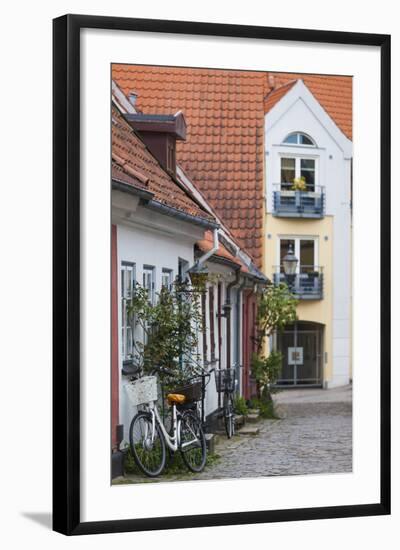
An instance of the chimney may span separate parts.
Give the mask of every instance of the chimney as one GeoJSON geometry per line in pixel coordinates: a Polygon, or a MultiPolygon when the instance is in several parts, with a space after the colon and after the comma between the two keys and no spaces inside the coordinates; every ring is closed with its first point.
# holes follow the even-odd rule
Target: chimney
{"type": "Polygon", "coordinates": [[[173,115],[163,115],[138,113],[132,114],[124,114],[125,118],[132,128],[138,133],[145,144],[166,171],[175,177],[176,175],[176,140],[186,140],[186,122],[183,113],[180,111],[173,115]]]}

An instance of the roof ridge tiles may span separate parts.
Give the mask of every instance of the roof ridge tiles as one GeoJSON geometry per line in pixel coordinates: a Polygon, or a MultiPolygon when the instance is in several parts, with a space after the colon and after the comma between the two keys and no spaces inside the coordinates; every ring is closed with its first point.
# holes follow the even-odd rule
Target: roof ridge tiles
{"type": "Polygon", "coordinates": [[[238,242],[259,262],[262,256],[262,238],[263,202],[261,197],[263,193],[263,150],[265,106],[281,96],[301,78],[321,104],[347,135],[351,135],[351,77],[343,77],[284,73],[213,69],[124,65],[113,65],[112,69],[117,83],[125,93],[133,88],[139,92],[138,107],[146,112],[152,109],[161,113],[181,108],[185,110],[187,125],[187,141],[177,144],[177,160],[194,181],[223,223],[227,225],[238,242]],[[224,200],[230,192],[239,189],[244,193],[243,199],[224,200]],[[274,92],[268,88],[268,75],[273,75],[277,85],[274,92]],[[172,78],[173,86],[165,84],[167,76],[172,78]],[[239,212],[248,222],[240,221],[239,212]],[[252,223],[252,229],[247,228],[247,223],[252,223]]]}

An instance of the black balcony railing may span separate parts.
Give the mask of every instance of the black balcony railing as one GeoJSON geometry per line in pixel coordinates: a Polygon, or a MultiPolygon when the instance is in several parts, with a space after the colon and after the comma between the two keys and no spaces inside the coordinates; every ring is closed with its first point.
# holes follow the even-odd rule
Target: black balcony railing
{"type": "Polygon", "coordinates": [[[318,266],[308,266],[304,265],[300,267],[300,272],[292,276],[287,276],[283,271],[283,267],[276,267],[275,272],[273,276],[274,284],[286,283],[289,287],[291,291],[298,299],[305,300],[317,300],[323,298],[323,268],[318,266]]]}
{"type": "Polygon", "coordinates": [[[308,185],[306,191],[297,191],[292,189],[293,183],[282,183],[273,185],[273,216],[284,217],[323,218],[325,211],[325,191],[323,186],[312,186],[308,185]]]}

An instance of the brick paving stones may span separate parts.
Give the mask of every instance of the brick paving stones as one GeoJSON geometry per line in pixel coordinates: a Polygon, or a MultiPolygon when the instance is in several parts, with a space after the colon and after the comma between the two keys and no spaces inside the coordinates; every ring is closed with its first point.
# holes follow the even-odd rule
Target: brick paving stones
{"type": "MultiPolygon", "coordinates": [[[[345,389],[335,393],[335,390],[315,390],[300,390],[282,392],[275,397],[282,418],[275,420],[263,420],[251,425],[259,427],[259,434],[255,436],[235,436],[231,441],[221,436],[215,450],[221,458],[200,474],[177,476],[166,478],[161,476],[157,481],[167,481],[191,479],[216,479],[311,474],[352,472],[352,422],[351,389],[345,389]]],[[[137,476],[130,476],[130,482],[144,481],[137,476]]]]}

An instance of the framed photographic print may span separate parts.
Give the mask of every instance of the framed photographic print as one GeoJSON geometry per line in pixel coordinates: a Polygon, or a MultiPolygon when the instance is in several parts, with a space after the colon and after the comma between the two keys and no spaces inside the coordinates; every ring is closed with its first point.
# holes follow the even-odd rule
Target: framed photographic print
{"type": "Polygon", "coordinates": [[[390,36],[383,35],[73,15],[54,19],[54,530],[68,535],[390,514],[390,36]]]}

